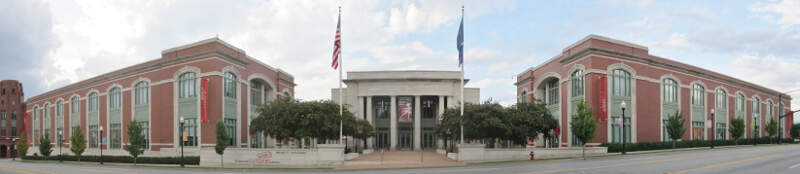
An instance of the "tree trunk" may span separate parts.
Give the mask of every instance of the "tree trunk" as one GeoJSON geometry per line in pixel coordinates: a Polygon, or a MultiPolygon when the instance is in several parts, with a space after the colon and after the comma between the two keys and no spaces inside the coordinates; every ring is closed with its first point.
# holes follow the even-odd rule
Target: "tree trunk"
{"type": "Polygon", "coordinates": [[[135,167],[137,163],[137,159],[139,158],[135,157],[134,158],[134,165],[135,167]]]}
{"type": "Polygon", "coordinates": [[[672,149],[673,147],[673,152],[676,147],[676,142],[678,142],[674,139],[673,140],[673,141],[672,145],[673,143],[672,149]]]}
{"type": "Polygon", "coordinates": [[[585,155],[585,143],[584,146],[582,148],[582,156],[584,160],[586,160],[585,155]]]}
{"type": "Polygon", "coordinates": [[[220,164],[221,168],[224,168],[223,160],[224,158],[223,154],[220,154],[221,158],[220,159],[220,164]]]}

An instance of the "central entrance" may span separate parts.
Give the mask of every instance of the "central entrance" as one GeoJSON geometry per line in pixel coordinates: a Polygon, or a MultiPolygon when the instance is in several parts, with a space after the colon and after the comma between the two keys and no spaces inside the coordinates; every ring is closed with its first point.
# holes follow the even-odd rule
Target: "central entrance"
{"type": "Polygon", "coordinates": [[[412,150],[413,146],[413,129],[410,127],[400,127],[398,133],[398,142],[397,149],[400,150],[412,150]]]}

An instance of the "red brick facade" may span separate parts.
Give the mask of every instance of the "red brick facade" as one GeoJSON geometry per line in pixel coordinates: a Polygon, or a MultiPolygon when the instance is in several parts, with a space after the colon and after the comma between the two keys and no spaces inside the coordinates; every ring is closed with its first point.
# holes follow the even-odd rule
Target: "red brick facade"
{"type": "MultiPolygon", "coordinates": [[[[150,150],[157,151],[161,148],[170,148],[177,147],[177,123],[176,112],[178,76],[183,72],[196,71],[198,77],[208,78],[207,109],[208,121],[199,124],[200,147],[212,147],[216,142],[214,127],[216,122],[220,120],[223,114],[223,75],[227,72],[233,72],[236,76],[237,106],[241,109],[237,111],[238,127],[237,146],[247,147],[248,141],[248,119],[249,113],[248,98],[250,79],[256,79],[264,82],[275,92],[269,93],[275,97],[280,97],[284,95],[294,96],[294,77],[280,69],[274,68],[246,55],[244,51],[234,47],[217,38],[213,38],[187,45],[166,50],[162,52],[162,57],[157,59],[135,65],[94,77],[32,97],[27,100],[28,105],[26,113],[32,117],[36,111],[40,116],[36,123],[41,130],[43,123],[41,117],[45,103],[49,103],[50,109],[54,110],[56,102],[60,100],[64,102],[64,127],[70,127],[70,101],[73,96],[78,96],[80,100],[80,124],[83,132],[87,131],[87,96],[92,92],[99,92],[99,125],[106,127],[107,121],[109,90],[113,87],[122,87],[122,140],[124,144],[128,142],[127,128],[132,119],[134,85],[138,82],[145,81],[149,82],[150,132],[151,136],[150,145],[150,150]]],[[[55,140],[56,136],[55,125],[56,121],[55,112],[50,112],[50,139],[55,140]]],[[[39,137],[44,134],[34,135],[32,123],[27,123],[28,137],[39,137]]],[[[65,129],[64,135],[71,135],[70,129],[65,129]]],[[[107,130],[103,136],[109,136],[107,130]]]]}
{"type": "MultiPolygon", "coordinates": [[[[765,87],[694,66],[651,55],[646,47],[595,35],[591,35],[564,49],[562,53],[538,66],[530,68],[518,74],[516,83],[519,100],[544,100],[543,81],[557,79],[560,90],[559,98],[560,112],[561,146],[569,144],[568,121],[570,117],[569,105],[570,75],[577,70],[584,70],[584,95],[589,107],[593,108],[593,114],[598,120],[598,126],[595,132],[596,136],[590,143],[610,142],[609,131],[611,119],[611,107],[608,108],[607,120],[603,121],[600,110],[602,98],[610,100],[608,96],[600,97],[600,77],[608,77],[607,88],[611,89],[611,72],[615,69],[623,69],[631,74],[631,102],[626,105],[633,111],[632,142],[653,142],[662,140],[661,126],[662,114],[662,85],[664,77],[678,81],[678,104],[686,120],[685,128],[687,132],[682,139],[691,139],[691,113],[692,85],[699,84],[705,88],[705,97],[706,115],[715,107],[715,89],[724,89],[727,93],[727,116],[729,120],[735,117],[735,95],[742,93],[746,99],[745,122],[746,126],[745,137],[753,137],[750,125],[753,121],[752,109],[754,98],[760,99],[762,108],[766,108],[769,101],[773,102],[772,117],[777,119],[777,113],[784,113],[789,110],[791,98],[784,93],[781,99],[785,107],[783,112],[778,112],[778,98],[779,92],[765,87]]],[[[760,135],[766,136],[764,129],[767,120],[766,109],[760,109],[760,135]]],[[[789,119],[784,118],[784,137],[792,127],[789,119]]],[[[706,139],[710,139],[712,134],[708,133],[706,139]]]]}
{"type": "Polygon", "coordinates": [[[11,157],[12,153],[14,151],[14,140],[18,139],[23,133],[23,119],[25,111],[24,94],[22,84],[15,80],[2,80],[0,83],[0,124],[2,124],[2,128],[0,131],[0,158],[4,158],[11,157]]]}

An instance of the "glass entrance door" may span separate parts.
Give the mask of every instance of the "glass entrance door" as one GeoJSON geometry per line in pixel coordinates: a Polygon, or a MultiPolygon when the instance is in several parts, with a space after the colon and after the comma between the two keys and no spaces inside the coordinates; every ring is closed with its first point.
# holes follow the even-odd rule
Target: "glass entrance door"
{"type": "Polygon", "coordinates": [[[389,128],[378,128],[375,139],[375,149],[389,149],[389,128]]]}
{"type": "Polygon", "coordinates": [[[408,127],[403,127],[405,128],[400,128],[398,132],[398,142],[397,149],[400,150],[412,150],[413,138],[413,133],[412,129],[408,127]]]}

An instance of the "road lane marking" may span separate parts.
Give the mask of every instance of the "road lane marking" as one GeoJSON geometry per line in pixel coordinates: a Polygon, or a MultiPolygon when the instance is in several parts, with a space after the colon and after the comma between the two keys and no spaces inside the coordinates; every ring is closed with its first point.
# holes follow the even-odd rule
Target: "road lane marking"
{"type": "Polygon", "coordinates": [[[789,167],[789,169],[794,169],[792,168],[800,167],[800,163],[799,163],[797,164],[796,164],[792,166],[789,167]]]}
{"type": "Polygon", "coordinates": [[[698,168],[690,169],[683,170],[675,172],[671,172],[670,174],[676,174],[692,172],[705,169],[708,169],[720,167],[732,165],[740,163],[745,162],[763,159],[772,158],[780,155],[782,154],[772,154],[774,155],[763,156],[745,159],[720,163],[713,164],[698,168]]]}
{"type": "Polygon", "coordinates": [[[37,171],[31,170],[18,168],[8,167],[0,167],[0,170],[2,170],[14,172],[20,172],[28,174],[54,174],[56,173],[44,172],[37,171]]]}
{"type": "Polygon", "coordinates": [[[665,162],[681,160],[687,159],[689,158],[672,158],[670,159],[654,160],[642,162],[634,162],[626,163],[611,165],[600,166],[590,167],[581,168],[563,169],[550,170],[544,171],[540,171],[528,173],[529,174],[539,174],[556,173],[560,173],[576,171],[588,170],[606,168],[618,167],[636,165],[646,164],[661,163],[665,162]]]}

